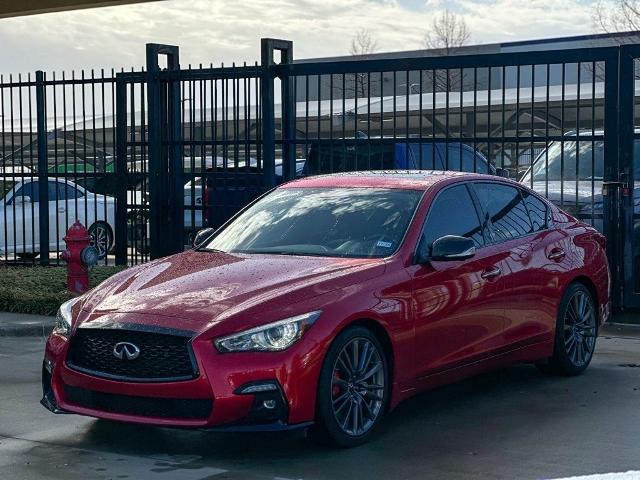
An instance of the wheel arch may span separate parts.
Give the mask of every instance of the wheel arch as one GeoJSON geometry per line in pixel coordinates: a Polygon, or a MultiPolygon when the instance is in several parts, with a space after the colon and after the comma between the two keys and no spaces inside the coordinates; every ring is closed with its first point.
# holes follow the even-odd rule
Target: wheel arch
{"type": "MultiPolygon", "coordinates": [[[[388,380],[390,400],[393,397],[393,384],[395,377],[395,356],[393,344],[390,336],[384,325],[380,322],[371,318],[365,317],[357,318],[347,323],[336,333],[336,337],[348,328],[358,326],[366,328],[374,334],[383,347],[384,353],[388,363],[388,369],[389,381],[388,380]]],[[[387,408],[391,406],[391,401],[387,403],[387,408]]]]}
{"type": "Polygon", "coordinates": [[[597,308],[600,304],[601,299],[599,297],[597,289],[595,284],[592,279],[585,275],[579,275],[568,282],[565,288],[569,286],[569,285],[573,283],[577,283],[582,285],[588,289],[593,298],[596,303],[597,308]]]}

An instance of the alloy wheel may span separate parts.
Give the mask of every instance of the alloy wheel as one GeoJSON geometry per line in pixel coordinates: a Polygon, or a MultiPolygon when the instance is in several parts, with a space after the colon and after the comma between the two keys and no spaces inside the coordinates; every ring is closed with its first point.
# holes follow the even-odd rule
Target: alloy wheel
{"type": "Polygon", "coordinates": [[[92,238],[89,244],[93,246],[97,249],[99,258],[103,258],[106,256],[109,249],[111,247],[109,238],[110,234],[106,226],[101,224],[95,224],[90,230],[90,234],[92,238]]]}
{"type": "Polygon", "coordinates": [[[331,389],[331,403],[334,416],[342,431],[351,436],[361,436],[371,429],[377,418],[381,415],[386,389],[384,367],[382,356],[375,344],[368,339],[359,337],[346,344],[336,359],[333,370],[331,389]]]}
{"type": "Polygon", "coordinates": [[[596,335],[596,315],[594,306],[592,300],[586,292],[579,290],[573,295],[568,303],[565,313],[564,324],[564,343],[567,356],[574,365],[581,366],[589,362],[594,350],[596,335]]]}

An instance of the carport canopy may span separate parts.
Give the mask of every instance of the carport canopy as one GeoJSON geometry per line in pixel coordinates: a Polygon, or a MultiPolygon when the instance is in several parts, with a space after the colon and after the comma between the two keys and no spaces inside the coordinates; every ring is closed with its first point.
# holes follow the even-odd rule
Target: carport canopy
{"type": "Polygon", "coordinates": [[[122,5],[135,3],[139,3],[159,0],[0,0],[0,18],[4,18],[21,16],[61,11],[80,9],[122,5]]]}

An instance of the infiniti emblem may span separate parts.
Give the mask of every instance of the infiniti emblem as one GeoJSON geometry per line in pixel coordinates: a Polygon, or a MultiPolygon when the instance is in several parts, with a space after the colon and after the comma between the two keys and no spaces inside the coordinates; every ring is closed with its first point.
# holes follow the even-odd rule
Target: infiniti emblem
{"type": "Polygon", "coordinates": [[[139,347],[132,343],[126,342],[119,342],[114,346],[113,351],[113,355],[117,358],[121,360],[125,358],[128,360],[132,360],[136,359],[140,355],[140,351],[139,347]]]}

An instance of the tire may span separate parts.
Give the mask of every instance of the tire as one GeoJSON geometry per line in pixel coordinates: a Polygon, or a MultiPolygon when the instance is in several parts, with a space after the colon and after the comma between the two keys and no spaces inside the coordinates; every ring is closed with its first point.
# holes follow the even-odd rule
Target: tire
{"type": "Polygon", "coordinates": [[[90,245],[94,246],[98,251],[98,258],[101,260],[105,258],[109,252],[113,249],[114,243],[113,233],[110,226],[105,222],[99,221],[93,224],[92,224],[88,231],[92,238],[90,245]]]}
{"type": "Polygon", "coordinates": [[[574,282],[567,287],[560,303],[556,325],[553,355],[545,362],[537,364],[542,372],[556,375],[571,376],[578,375],[584,372],[591,362],[596,343],[598,322],[597,305],[590,291],[582,284],[574,282]]]}
{"type": "Polygon", "coordinates": [[[321,372],[318,386],[316,408],[316,420],[310,434],[320,443],[345,448],[357,446],[369,440],[381,418],[387,409],[390,391],[389,384],[388,362],[383,347],[375,335],[367,327],[356,326],[348,328],[338,335],[327,352],[321,372]],[[354,358],[359,360],[355,369],[351,369],[354,358]]]}

